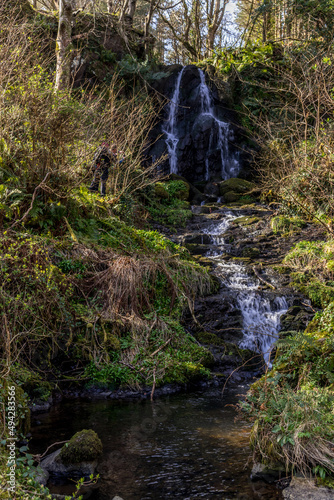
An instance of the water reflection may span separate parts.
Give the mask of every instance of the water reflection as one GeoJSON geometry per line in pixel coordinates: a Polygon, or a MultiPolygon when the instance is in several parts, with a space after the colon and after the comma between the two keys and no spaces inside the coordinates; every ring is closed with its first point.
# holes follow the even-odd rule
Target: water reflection
{"type": "MultiPolygon", "coordinates": [[[[236,413],[232,405],[236,403],[241,392],[245,392],[246,388],[239,387],[222,394],[220,388],[204,392],[175,395],[152,403],[148,401],[126,402],[104,401],[84,402],[80,401],[64,402],[54,407],[50,413],[37,416],[41,424],[32,428],[33,437],[32,446],[34,452],[41,452],[52,442],[70,438],[76,431],[86,428],[93,428],[103,440],[104,454],[98,470],[101,476],[98,488],[93,491],[91,498],[97,500],[112,499],[116,494],[125,500],[178,499],[192,500],[199,499],[255,499],[272,500],[282,498],[275,487],[260,482],[252,483],[249,478],[250,470],[248,439],[250,430],[247,425],[235,420],[236,413]]],[[[53,493],[69,493],[71,486],[52,484],[53,493]]]]}

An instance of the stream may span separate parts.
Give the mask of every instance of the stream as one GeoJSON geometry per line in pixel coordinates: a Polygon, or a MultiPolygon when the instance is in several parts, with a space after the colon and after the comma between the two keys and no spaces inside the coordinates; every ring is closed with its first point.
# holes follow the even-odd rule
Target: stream
{"type": "MultiPolygon", "coordinates": [[[[223,391],[216,381],[216,386],[198,392],[174,394],[151,402],[147,398],[134,401],[96,400],[66,400],[53,406],[50,412],[38,415],[32,428],[32,440],[30,446],[33,453],[40,453],[52,443],[68,439],[77,431],[87,428],[95,430],[102,440],[104,449],[102,461],[97,470],[101,477],[99,484],[91,488],[91,498],[95,500],[106,500],[118,495],[124,500],[135,500],[181,498],[186,500],[205,499],[256,499],[271,500],[283,498],[275,486],[249,480],[252,464],[249,446],[250,425],[236,419],[236,411],[234,406],[247,391],[247,383],[231,384],[223,391]]],[[[243,263],[226,262],[221,256],[229,250],[223,235],[237,215],[225,208],[217,208],[218,220],[203,219],[198,232],[208,244],[206,255],[215,265],[214,273],[221,279],[221,300],[230,299],[232,306],[230,310],[237,309],[242,318],[242,338],[238,345],[260,352],[268,365],[271,347],[278,334],[281,315],[288,309],[285,298],[259,289],[260,282],[250,274],[243,263]]],[[[48,485],[52,493],[69,494],[74,490],[73,485],[53,478],[48,485]]]]}
{"type": "MultiPolygon", "coordinates": [[[[124,500],[135,500],[180,498],[185,500],[204,499],[256,499],[271,500],[283,498],[275,486],[250,480],[251,463],[248,442],[251,427],[239,421],[235,422],[236,413],[233,406],[246,390],[247,386],[236,386],[224,391],[216,387],[202,392],[173,395],[153,402],[145,401],[126,402],[104,401],[84,402],[79,400],[55,405],[49,413],[39,415],[39,425],[32,428],[33,440],[31,449],[40,451],[53,442],[70,438],[75,432],[84,428],[93,428],[102,439],[104,448],[103,460],[98,470],[101,476],[98,489],[93,489],[91,498],[95,500],[111,500],[117,494],[124,500]]],[[[74,489],[72,484],[53,480],[48,484],[53,493],[70,494],[74,489]]]]}

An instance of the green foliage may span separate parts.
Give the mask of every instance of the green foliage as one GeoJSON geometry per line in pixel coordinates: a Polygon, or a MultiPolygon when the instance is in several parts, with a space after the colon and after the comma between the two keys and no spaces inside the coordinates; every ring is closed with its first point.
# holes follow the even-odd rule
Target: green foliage
{"type": "Polygon", "coordinates": [[[100,365],[92,362],[86,369],[86,375],[90,377],[92,382],[103,384],[109,387],[149,385],[153,383],[154,376],[158,386],[164,383],[183,383],[197,379],[210,376],[210,372],[206,367],[212,365],[212,356],[206,349],[198,345],[190,335],[186,334],[183,328],[177,320],[172,320],[167,317],[160,317],[158,328],[152,329],[148,338],[139,338],[128,334],[120,339],[122,352],[110,364],[100,365]],[[125,355],[126,359],[131,358],[132,362],[123,364],[122,359],[125,355]]]}
{"type": "Polygon", "coordinates": [[[247,396],[247,400],[240,405],[250,420],[254,422],[251,439],[255,454],[267,463],[280,461],[290,470],[301,471],[306,474],[312,471],[321,477],[323,474],[334,473],[334,455],[330,448],[330,444],[332,439],[334,398],[333,392],[326,388],[318,388],[305,381],[302,387],[293,389],[287,384],[278,380],[278,376],[273,376],[269,374],[253,385],[247,396]]]}
{"type": "Polygon", "coordinates": [[[216,50],[214,56],[204,60],[199,63],[200,66],[204,66],[208,64],[214,66],[217,72],[225,74],[229,74],[234,69],[240,72],[245,68],[261,66],[263,73],[267,73],[268,69],[263,66],[271,62],[273,53],[273,47],[270,43],[268,44],[258,42],[256,43],[250,43],[244,47],[236,48],[228,48],[221,50],[216,50]]]}
{"type": "Polygon", "coordinates": [[[297,231],[302,228],[306,225],[305,221],[299,217],[290,217],[282,215],[271,218],[271,226],[274,233],[282,232],[285,233],[289,233],[297,231]]]}
{"type": "Polygon", "coordinates": [[[146,194],[146,198],[147,202],[146,207],[153,220],[172,228],[184,227],[188,221],[192,216],[189,203],[186,201],[189,196],[189,188],[188,184],[181,180],[174,180],[162,183],[160,182],[155,185],[155,189],[146,194]]]}
{"type": "Polygon", "coordinates": [[[303,241],[297,243],[286,256],[284,261],[290,268],[294,286],[300,290],[308,296],[317,307],[325,307],[334,300],[334,278],[332,265],[334,252],[333,240],[327,241],[317,241],[313,242],[303,241]]]}
{"type": "Polygon", "coordinates": [[[120,76],[127,78],[131,77],[135,77],[136,75],[140,75],[147,80],[151,80],[160,79],[168,76],[168,73],[163,72],[158,70],[157,63],[154,59],[148,57],[143,61],[139,61],[135,55],[131,54],[127,54],[118,62],[119,72],[120,76]]]}

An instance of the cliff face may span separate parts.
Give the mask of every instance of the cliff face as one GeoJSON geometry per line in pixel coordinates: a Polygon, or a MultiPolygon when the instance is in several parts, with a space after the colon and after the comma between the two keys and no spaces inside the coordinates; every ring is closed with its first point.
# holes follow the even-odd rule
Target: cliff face
{"type": "MultiPolygon", "coordinates": [[[[221,94],[213,83],[209,81],[208,77],[195,66],[191,65],[182,70],[182,66],[174,65],[165,69],[168,75],[156,81],[152,84],[155,89],[161,96],[165,96],[170,100],[164,107],[159,121],[151,133],[151,146],[148,150],[147,154],[153,161],[165,154],[176,155],[176,166],[173,172],[183,176],[192,182],[226,179],[238,175],[242,169],[245,157],[240,146],[242,138],[237,115],[232,109],[228,98],[220,98],[221,94]],[[172,114],[170,106],[175,106],[172,114]],[[179,79],[181,70],[183,76],[179,79]]],[[[167,158],[162,167],[168,172],[171,167],[167,158]]]]}

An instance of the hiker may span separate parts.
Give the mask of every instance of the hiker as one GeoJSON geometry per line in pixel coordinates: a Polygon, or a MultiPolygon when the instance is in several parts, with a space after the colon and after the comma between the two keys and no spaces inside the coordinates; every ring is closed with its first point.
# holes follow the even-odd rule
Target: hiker
{"type": "Polygon", "coordinates": [[[121,164],[124,160],[123,151],[117,151],[117,147],[114,143],[109,150],[109,143],[103,142],[100,146],[96,152],[94,156],[94,165],[95,171],[93,180],[89,188],[90,191],[97,192],[100,184],[100,190],[101,196],[105,196],[106,192],[106,184],[109,174],[109,167],[117,163],[121,164]],[[121,159],[118,159],[118,155],[122,155],[121,159]]]}

